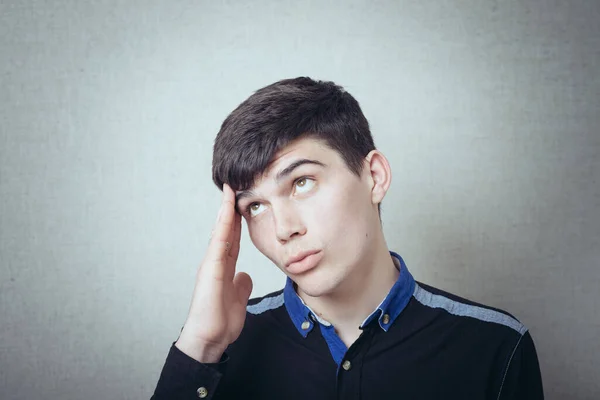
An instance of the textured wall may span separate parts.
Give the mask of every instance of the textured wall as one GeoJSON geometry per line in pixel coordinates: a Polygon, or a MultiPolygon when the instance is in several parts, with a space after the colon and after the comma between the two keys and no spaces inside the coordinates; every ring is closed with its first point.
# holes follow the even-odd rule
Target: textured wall
{"type": "MultiPolygon", "coordinates": [[[[212,141],[224,117],[254,90],[278,79],[303,75],[339,82],[359,100],[372,126],[375,142],[392,163],[394,181],[383,206],[384,227],[389,247],[402,255],[416,278],[473,300],[509,310],[530,328],[537,346],[548,399],[600,399],[600,260],[600,3],[596,1],[400,1],[278,2],[140,1],[1,1],[0,15],[0,398],[10,400],[40,398],[83,399],[137,399],[150,397],[171,343],[176,339],[187,314],[195,274],[216,215],[220,194],[210,179],[212,141]]],[[[254,276],[256,296],[281,288],[285,277],[254,249],[244,231],[240,268],[254,276]]]]}

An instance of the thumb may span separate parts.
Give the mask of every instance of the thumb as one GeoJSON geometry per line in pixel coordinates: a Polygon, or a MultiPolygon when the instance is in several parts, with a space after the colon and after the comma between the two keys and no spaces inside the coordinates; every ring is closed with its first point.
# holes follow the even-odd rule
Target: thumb
{"type": "Polygon", "coordinates": [[[234,276],[233,282],[239,301],[246,306],[252,291],[253,285],[252,279],[247,273],[243,272],[239,272],[234,276]]]}

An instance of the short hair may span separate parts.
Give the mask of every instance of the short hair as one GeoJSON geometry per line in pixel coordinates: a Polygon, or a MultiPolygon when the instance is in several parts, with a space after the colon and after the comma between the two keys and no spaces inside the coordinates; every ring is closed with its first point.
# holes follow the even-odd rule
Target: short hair
{"type": "Polygon", "coordinates": [[[258,90],[231,112],[223,122],[214,142],[213,152],[212,179],[221,191],[225,182],[235,191],[250,189],[272,160],[276,153],[298,138],[309,137],[319,140],[340,155],[351,172],[360,178],[364,159],[369,152],[375,148],[368,122],[355,98],[338,85],[330,81],[316,81],[307,77],[280,80],[258,90]]]}

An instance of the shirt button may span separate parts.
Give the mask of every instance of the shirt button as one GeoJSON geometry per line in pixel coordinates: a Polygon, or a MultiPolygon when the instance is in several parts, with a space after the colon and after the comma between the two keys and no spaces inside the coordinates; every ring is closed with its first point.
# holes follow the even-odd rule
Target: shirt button
{"type": "Polygon", "coordinates": [[[345,360],[347,361],[344,361],[342,365],[343,369],[347,371],[351,369],[351,362],[349,360],[345,360]]]}
{"type": "Polygon", "coordinates": [[[382,320],[383,324],[388,324],[390,322],[390,318],[389,314],[384,314],[382,320]]]}
{"type": "Polygon", "coordinates": [[[205,387],[201,387],[197,389],[197,394],[199,398],[204,398],[208,396],[208,392],[206,388],[205,387]]]}
{"type": "Polygon", "coordinates": [[[304,321],[301,326],[302,329],[305,330],[309,329],[310,325],[310,322],[308,321],[304,321]]]}

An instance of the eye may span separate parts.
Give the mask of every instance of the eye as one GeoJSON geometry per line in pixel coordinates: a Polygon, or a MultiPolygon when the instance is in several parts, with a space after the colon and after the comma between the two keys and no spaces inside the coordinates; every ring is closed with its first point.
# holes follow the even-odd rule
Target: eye
{"type": "MultiPolygon", "coordinates": [[[[296,192],[301,194],[309,191],[313,188],[315,184],[315,180],[307,177],[302,177],[294,181],[294,185],[296,192]]],[[[264,205],[257,202],[253,202],[247,207],[245,211],[250,217],[254,217],[262,212],[261,207],[264,207],[264,205]]]]}
{"type": "Polygon", "coordinates": [[[256,203],[251,203],[246,209],[246,213],[253,217],[257,215],[257,214],[252,213],[257,211],[261,208],[258,208],[263,205],[259,203],[254,202],[256,203]]]}
{"type": "Polygon", "coordinates": [[[315,182],[312,178],[303,177],[298,179],[294,182],[294,185],[297,191],[300,190],[300,193],[304,193],[308,191],[313,188],[315,182]]]}

